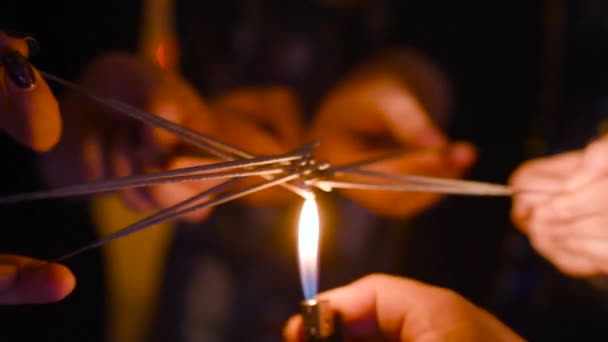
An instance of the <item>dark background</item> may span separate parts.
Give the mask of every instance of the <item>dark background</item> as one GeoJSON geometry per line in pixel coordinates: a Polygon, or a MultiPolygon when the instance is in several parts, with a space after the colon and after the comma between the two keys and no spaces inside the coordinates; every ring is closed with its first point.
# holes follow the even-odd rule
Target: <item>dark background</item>
{"type": "MultiPolygon", "coordinates": [[[[592,109],[594,101],[606,93],[606,59],[607,35],[602,27],[605,10],[595,1],[567,2],[566,15],[553,15],[560,1],[395,1],[395,25],[390,41],[402,41],[427,52],[439,62],[453,83],[456,101],[453,121],[449,131],[452,138],[473,141],[480,149],[480,160],[467,178],[504,183],[518,164],[535,154],[582,146],[604,114],[592,109]],[[549,27],[565,29],[543,37],[547,17],[549,27]],[[542,148],[525,149],[532,141],[542,148]]],[[[593,290],[584,283],[563,277],[536,256],[509,223],[509,201],[504,199],[468,198],[449,198],[416,220],[403,248],[402,274],[435,284],[450,287],[476,303],[493,311],[527,337],[540,340],[584,339],[606,331],[603,323],[608,316],[604,307],[604,294],[593,290]]],[[[43,49],[31,60],[42,69],[73,80],[92,57],[108,49],[135,49],[139,19],[139,3],[135,1],[58,1],[48,2],[3,0],[0,6],[0,26],[32,33],[43,49]]],[[[91,252],[67,262],[79,279],[75,293],[61,303],[38,306],[0,307],[0,341],[54,340],[61,341],[94,341],[103,339],[104,293],[101,259],[98,252],[91,252]]],[[[92,240],[94,236],[86,209],[86,201],[48,201],[0,208],[0,216],[3,220],[0,250],[49,259],[92,240]]],[[[3,136],[0,145],[3,158],[2,176],[10,178],[0,188],[6,194],[43,188],[35,168],[34,155],[3,136]]],[[[356,55],[357,40],[345,41],[356,55]]],[[[214,17],[218,28],[230,18],[214,17]]],[[[219,5],[219,11],[230,11],[229,1],[219,5]]],[[[194,83],[202,75],[186,74],[194,83]]],[[[183,0],[181,14],[190,6],[183,0]]],[[[191,60],[196,60],[196,49],[192,48],[191,60]]]]}

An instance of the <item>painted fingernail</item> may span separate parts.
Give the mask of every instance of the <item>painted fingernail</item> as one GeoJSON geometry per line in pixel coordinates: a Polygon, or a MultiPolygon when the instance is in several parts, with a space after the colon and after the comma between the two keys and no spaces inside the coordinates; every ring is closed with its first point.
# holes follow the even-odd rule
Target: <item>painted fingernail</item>
{"type": "Polygon", "coordinates": [[[32,66],[26,58],[18,51],[12,51],[2,57],[1,61],[7,71],[9,77],[15,85],[23,89],[31,89],[35,84],[35,77],[32,66]]]}
{"type": "Polygon", "coordinates": [[[0,265],[0,291],[8,288],[12,285],[15,280],[17,272],[17,270],[16,266],[12,265],[0,265]]]}

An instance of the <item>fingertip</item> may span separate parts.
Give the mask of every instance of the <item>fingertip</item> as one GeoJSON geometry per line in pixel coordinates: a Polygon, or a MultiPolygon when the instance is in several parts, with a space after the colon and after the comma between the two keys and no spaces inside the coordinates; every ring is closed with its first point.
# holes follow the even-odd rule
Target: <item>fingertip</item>
{"type": "Polygon", "coordinates": [[[49,272],[49,279],[51,279],[53,286],[50,286],[50,292],[49,300],[53,301],[57,301],[62,300],[68,296],[75,289],[76,283],[76,279],[74,275],[66,266],[59,264],[50,264],[48,272],[49,272]]]}
{"type": "Polygon", "coordinates": [[[452,145],[450,149],[450,157],[453,163],[458,166],[467,167],[473,163],[477,157],[477,152],[475,147],[473,144],[466,142],[457,142],[452,145]]]}
{"type": "Polygon", "coordinates": [[[70,294],[74,290],[76,283],[76,279],[70,270],[66,267],[59,264],[52,263],[42,266],[35,266],[35,268],[31,268],[22,269],[19,273],[17,288],[19,297],[24,303],[37,304],[57,302],[62,300],[70,294]]]}
{"type": "Polygon", "coordinates": [[[302,317],[299,315],[295,315],[290,317],[285,326],[283,330],[283,340],[286,342],[296,342],[300,341],[300,338],[302,330],[302,317]]]}

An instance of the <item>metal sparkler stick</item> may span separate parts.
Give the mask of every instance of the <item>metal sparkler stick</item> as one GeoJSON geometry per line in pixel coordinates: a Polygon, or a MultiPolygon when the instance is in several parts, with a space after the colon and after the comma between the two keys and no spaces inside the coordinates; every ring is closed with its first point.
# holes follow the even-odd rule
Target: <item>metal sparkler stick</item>
{"type": "Polygon", "coordinates": [[[337,167],[331,167],[326,163],[318,163],[312,157],[313,149],[319,142],[306,145],[291,153],[272,157],[258,157],[223,142],[117,100],[100,96],[74,83],[45,72],[41,72],[43,76],[84,95],[92,100],[105,105],[142,122],[169,131],[192,145],[227,162],[126,177],[40,192],[21,194],[0,198],[0,204],[4,204],[27,200],[88,194],[152,185],[169,182],[188,181],[217,178],[233,178],[119,230],[100,240],[60,257],[55,261],[62,261],[125,236],[132,234],[163,222],[177,219],[193,211],[200,210],[225,203],[273,186],[281,186],[305,198],[313,197],[310,187],[316,187],[326,191],[336,188],[389,191],[409,191],[482,196],[510,196],[516,192],[512,189],[503,185],[479,182],[412,175],[397,175],[365,170],[364,167],[401,155],[405,151],[395,151],[383,156],[337,167]],[[249,176],[261,176],[268,181],[236,191],[223,193],[224,191],[249,176]],[[355,181],[339,179],[345,176],[357,176],[375,179],[375,181],[355,181]],[[299,184],[288,183],[299,180],[299,184]]]}
{"type": "Polygon", "coordinates": [[[283,173],[290,162],[296,161],[304,158],[297,151],[283,156],[271,157],[257,157],[252,159],[202,165],[191,167],[123,177],[92,182],[52,190],[18,194],[0,197],[0,204],[11,204],[23,201],[67,197],[102,193],[126,189],[174,182],[195,181],[252,176],[273,175],[283,173]]]}
{"type": "MultiPolygon", "coordinates": [[[[182,126],[151,113],[141,110],[126,103],[100,96],[79,85],[43,71],[39,72],[45,77],[82,94],[95,101],[110,107],[122,113],[151,125],[164,129],[172,133],[198,148],[224,160],[235,160],[235,156],[248,159],[256,156],[211,137],[182,126]]],[[[304,198],[309,195],[309,192],[296,186],[285,183],[280,185],[304,198]]],[[[272,177],[266,176],[262,176],[267,179],[272,179],[272,177]]]]}
{"type": "Polygon", "coordinates": [[[247,187],[244,189],[230,193],[221,194],[214,198],[197,204],[197,202],[208,197],[216,195],[227,188],[238,183],[243,178],[235,178],[221,184],[170,207],[161,210],[155,214],[117,231],[106,237],[93,243],[68,253],[63,256],[56,259],[55,262],[60,262],[92,249],[99,247],[115,240],[132,234],[158,224],[177,219],[191,212],[208,208],[222,204],[254,193],[293,180],[311,173],[315,171],[327,168],[328,164],[316,164],[297,169],[286,175],[263,183],[247,187]]]}

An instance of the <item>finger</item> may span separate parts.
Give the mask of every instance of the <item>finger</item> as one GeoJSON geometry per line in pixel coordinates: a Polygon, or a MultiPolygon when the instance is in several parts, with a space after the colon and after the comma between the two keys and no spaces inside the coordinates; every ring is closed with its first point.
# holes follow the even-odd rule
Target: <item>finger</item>
{"type": "Polygon", "coordinates": [[[412,96],[402,93],[389,91],[377,95],[378,106],[388,123],[390,130],[398,141],[404,144],[410,144],[414,146],[435,147],[439,147],[445,144],[447,140],[440,130],[434,123],[419,101],[412,96]]]}
{"type": "Polygon", "coordinates": [[[562,272],[574,277],[590,277],[608,273],[608,241],[589,238],[572,237],[572,238],[562,240],[563,249],[569,252],[569,257],[561,259],[558,267],[562,272]]]}
{"type": "Polygon", "coordinates": [[[593,276],[600,273],[600,268],[590,258],[575,251],[577,247],[561,244],[553,247],[553,250],[537,249],[538,253],[555,267],[560,272],[568,276],[578,278],[583,278],[593,276]]]}
{"type": "Polygon", "coordinates": [[[290,318],[285,325],[283,331],[283,338],[285,342],[300,342],[303,333],[303,329],[302,317],[299,315],[295,315],[290,318]]]}
{"type": "Polygon", "coordinates": [[[608,179],[604,179],[590,184],[574,191],[565,192],[555,196],[547,203],[547,216],[552,215],[557,219],[564,220],[571,220],[605,213],[608,208],[608,204],[606,204],[605,200],[608,189],[608,179]]]}
{"type": "MultiPolygon", "coordinates": [[[[466,145],[455,144],[444,150],[425,150],[407,153],[402,157],[384,161],[369,165],[366,169],[392,174],[426,175],[440,177],[457,178],[462,176],[473,162],[474,152],[466,145]]],[[[398,192],[347,190],[343,190],[342,193],[360,203],[377,214],[402,218],[418,212],[441,199],[442,195],[431,192],[398,192]]],[[[339,178],[351,181],[369,181],[370,179],[354,175],[339,178]]]]}
{"type": "Polygon", "coordinates": [[[518,227],[525,231],[525,223],[535,208],[548,202],[554,196],[563,189],[568,177],[579,167],[582,157],[580,152],[567,152],[552,157],[536,159],[525,163],[516,170],[510,178],[509,183],[515,192],[512,205],[511,214],[511,218],[518,227]]]}
{"type": "Polygon", "coordinates": [[[581,167],[569,180],[566,185],[566,189],[570,190],[574,190],[590,183],[599,178],[608,174],[608,135],[606,135],[588,145],[583,151],[582,156],[581,167]]]}
{"type": "Polygon", "coordinates": [[[345,92],[343,101],[352,103],[363,110],[370,110],[380,117],[387,125],[390,131],[398,141],[404,144],[420,147],[439,147],[445,144],[447,140],[418,99],[393,76],[380,74],[363,81],[358,89],[351,93],[345,92]],[[352,95],[357,95],[354,99],[352,95]]]}
{"type": "Polygon", "coordinates": [[[57,102],[46,82],[26,58],[30,55],[28,40],[10,37],[0,30],[0,58],[2,62],[0,68],[0,119],[0,127],[19,142],[37,151],[48,151],[57,143],[61,134],[61,120],[57,102]]]}
{"type": "Polygon", "coordinates": [[[75,286],[75,279],[73,275],[65,266],[57,264],[47,264],[44,262],[25,257],[10,255],[0,255],[0,304],[37,304],[55,302],[64,299],[68,294],[72,292],[75,286]]]}
{"type": "Polygon", "coordinates": [[[545,225],[548,231],[552,232],[556,239],[565,240],[574,238],[583,239],[592,239],[608,241],[608,218],[605,214],[569,220],[553,221],[546,221],[545,225]]]}
{"type": "MultiPolygon", "coordinates": [[[[441,289],[419,283],[412,280],[383,275],[371,275],[346,286],[320,294],[318,298],[329,300],[333,308],[340,316],[345,334],[354,338],[367,338],[374,337],[391,341],[411,340],[427,329],[429,320],[436,312],[438,302],[445,297],[441,289]]],[[[446,326],[441,328],[450,329],[446,326]]],[[[453,307],[449,309],[457,309],[453,307]]]]}
{"type": "Polygon", "coordinates": [[[13,51],[8,55],[2,56],[3,64],[0,70],[0,78],[3,82],[0,86],[2,99],[0,99],[0,116],[1,120],[0,127],[19,142],[37,151],[47,151],[57,144],[61,135],[62,126],[58,103],[48,85],[35,68],[21,55],[13,51]]]}
{"type": "Polygon", "coordinates": [[[404,153],[402,157],[390,159],[372,164],[366,167],[371,170],[390,173],[436,176],[454,178],[462,176],[465,171],[472,165],[476,158],[476,152],[473,146],[467,143],[456,143],[448,146],[444,149],[438,150],[419,150],[408,153],[404,153]]]}
{"type": "Polygon", "coordinates": [[[372,77],[355,78],[335,90],[320,106],[320,112],[313,126],[314,138],[329,140],[337,133],[350,133],[349,139],[360,140],[365,137],[378,138],[391,138],[393,144],[415,147],[427,147],[436,148],[445,145],[447,139],[436,126],[426,111],[416,98],[393,77],[385,75],[376,75],[372,77]]]}
{"type": "Polygon", "coordinates": [[[577,277],[584,277],[598,273],[597,265],[578,246],[571,243],[573,238],[579,239],[583,238],[584,232],[580,231],[581,226],[574,229],[572,221],[556,221],[542,216],[542,213],[535,213],[527,229],[531,244],[540,255],[555,266],[559,271],[570,276],[577,277]]]}
{"type": "Polygon", "coordinates": [[[582,155],[579,151],[563,153],[550,157],[534,159],[523,164],[514,171],[509,180],[509,184],[515,188],[536,189],[540,191],[553,189],[557,180],[561,180],[566,176],[571,175],[573,171],[580,167],[582,159],[582,155]]]}

